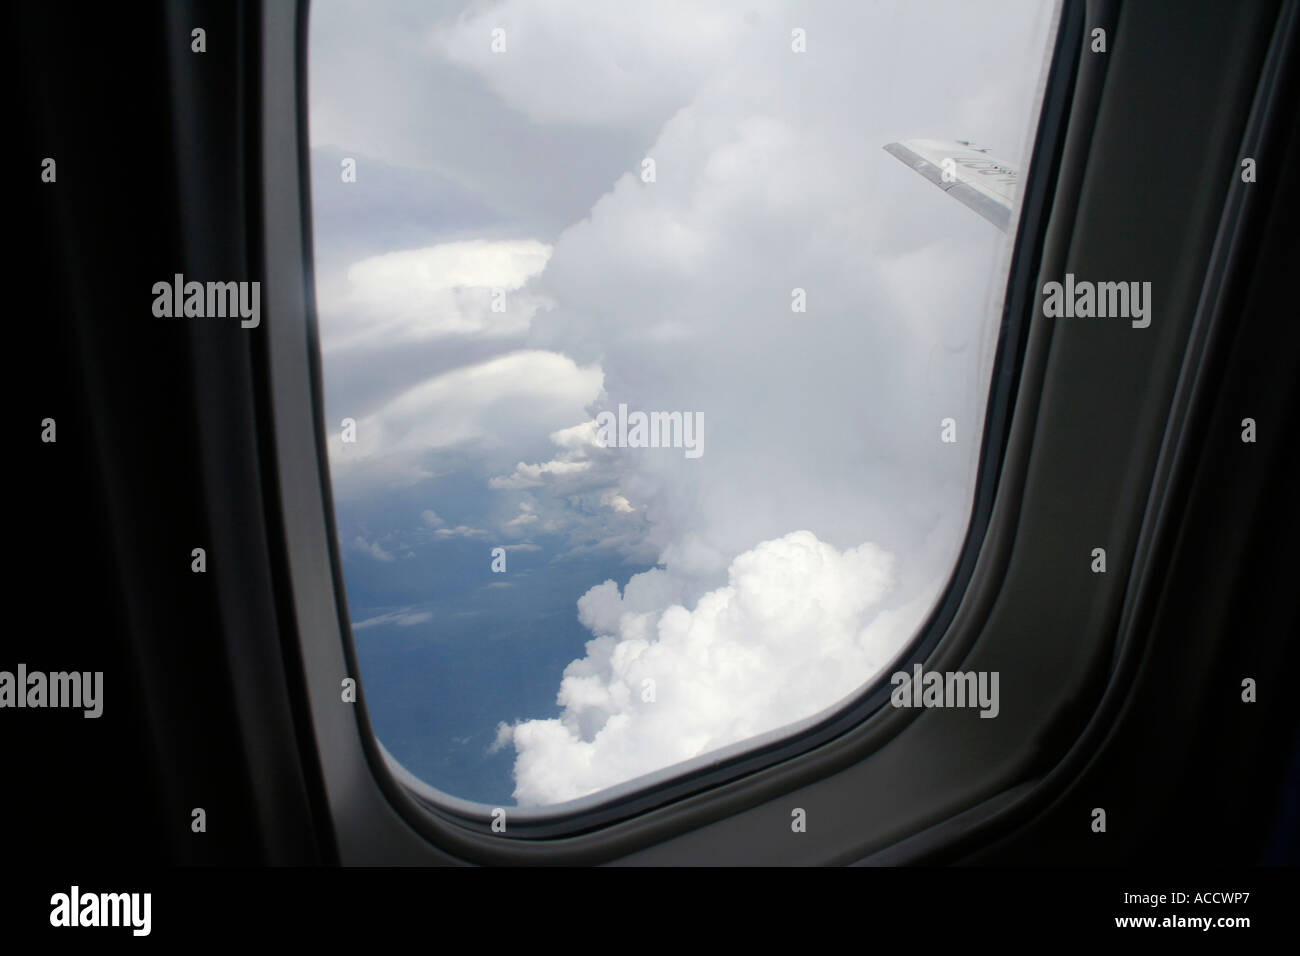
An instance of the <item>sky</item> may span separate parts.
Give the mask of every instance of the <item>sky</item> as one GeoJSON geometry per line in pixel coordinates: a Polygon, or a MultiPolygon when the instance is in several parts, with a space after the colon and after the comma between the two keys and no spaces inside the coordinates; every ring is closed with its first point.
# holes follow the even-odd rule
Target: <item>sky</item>
{"type": "Polygon", "coordinates": [[[882,150],[902,138],[971,139],[1024,169],[1055,13],[1043,2],[784,2],[615,4],[573,0],[377,4],[316,0],[310,9],[309,108],[317,290],[331,477],[350,616],[371,717],[380,741],[409,771],[446,794],[494,805],[550,806],[672,768],[840,705],[887,671],[933,606],[950,574],[968,522],[1010,239],[882,150]],[[638,447],[596,427],[619,411],[675,413],[698,424],[698,447],[638,447]],[[957,442],[940,441],[943,419],[955,420],[957,442]]]}

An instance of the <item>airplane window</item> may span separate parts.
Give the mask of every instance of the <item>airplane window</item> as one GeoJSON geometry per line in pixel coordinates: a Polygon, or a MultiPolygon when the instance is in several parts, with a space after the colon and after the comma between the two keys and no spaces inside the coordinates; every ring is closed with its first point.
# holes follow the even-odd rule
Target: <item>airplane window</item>
{"type": "Polygon", "coordinates": [[[349,615],[370,718],[380,743],[413,775],[452,797],[499,806],[549,807],[650,775],[662,775],[824,714],[886,677],[948,584],[969,520],[1021,176],[1056,13],[1036,0],[916,2],[466,2],[362,4],[316,0],[309,15],[309,121],[316,281],[330,472],[349,615]]]}

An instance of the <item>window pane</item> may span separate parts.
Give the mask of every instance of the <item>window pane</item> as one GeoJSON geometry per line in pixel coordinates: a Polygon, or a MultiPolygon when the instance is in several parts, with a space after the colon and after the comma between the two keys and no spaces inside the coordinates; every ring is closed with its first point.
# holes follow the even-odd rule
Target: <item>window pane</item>
{"type": "Polygon", "coordinates": [[[311,6],[309,102],[317,284],[331,472],[349,609],[371,716],[380,742],[417,777],[453,796],[501,806],[558,804],[780,730],[841,704],[888,670],[934,605],[952,570],[969,518],[1008,253],[1017,175],[1029,140],[1055,12],[1040,2],[653,3],[547,2],[359,4],[318,0],[311,6]]]}

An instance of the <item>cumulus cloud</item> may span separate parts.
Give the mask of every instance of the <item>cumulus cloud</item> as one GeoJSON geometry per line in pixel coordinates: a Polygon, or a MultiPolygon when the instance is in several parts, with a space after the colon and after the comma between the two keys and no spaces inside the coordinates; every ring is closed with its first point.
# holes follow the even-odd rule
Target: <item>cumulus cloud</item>
{"type": "Polygon", "coordinates": [[[353,546],[359,551],[367,554],[377,560],[386,563],[396,561],[395,556],[381,545],[379,541],[367,541],[364,537],[358,536],[353,540],[353,546]]]}
{"type": "Polygon", "coordinates": [[[649,594],[661,581],[629,586],[624,596],[612,580],[589,592],[580,604],[583,622],[596,631],[585,656],[567,666],[559,692],[560,718],[501,725],[496,742],[516,748],[515,796],[521,805],[547,804],[575,798],[805,718],[850,694],[889,663],[899,638],[888,620],[879,621],[880,602],[892,584],[893,558],[869,543],[843,552],[803,530],[763,543],[733,559],[726,585],[703,595],[691,610],[677,603],[659,607],[667,593],[649,594]]]}
{"type": "MultiPolygon", "coordinates": [[[[898,57],[865,28],[870,16],[839,9],[836,30],[816,31],[818,56],[802,61],[772,35],[757,41],[736,21],[731,37],[751,37],[718,69],[697,77],[689,103],[669,117],[645,151],[657,160],[657,180],[648,185],[629,169],[583,218],[556,238],[551,260],[530,287],[557,304],[532,318],[530,344],[601,364],[605,390],[592,413],[626,402],[631,409],[700,412],[710,436],[707,453],[696,462],[641,449],[604,457],[580,440],[553,459],[520,463],[493,487],[533,489],[540,510],[584,487],[647,518],[643,545],[672,570],[706,584],[722,575],[733,557],[758,542],[804,526],[842,549],[869,540],[905,554],[939,522],[953,518],[948,532],[958,536],[969,492],[975,443],[944,447],[937,440],[939,421],[954,414],[978,434],[981,378],[976,361],[993,326],[987,321],[1000,249],[996,233],[955,203],[938,204],[924,245],[908,241],[916,216],[899,216],[895,196],[912,183],[880,147],[888,130],[914,129],[913,104],[877,103],[882,121],[844,122],[841,92],[889,83],[898,57]],[[790,311],[795,288],[806,291],[808,312],[790,311]]],[[[539,72],[534,85],[511,92],[511,104],[547,116],[550,98],[571,103],[564,80],[539,72]]],[[[527,16],[548,17],[585,36],[557,10],[527,16]]],[[[505,4],[490,16],[521,12],[518,4],[505,4]]]]}
{"type": "MultiPolygon", "coordinates": [[[[833,704],[869,680],[919,624],[951,567],[968,515],[978,442],[943,445],[938,424],[950,414],[978,435],[999,272],[1002,239],[957,204],[938,202],[917,232],[916,197],[897,198],[913,184],[880,147],[891,138],[916,134],[918,114],[951,136],[973,104],[1007,92],[1001,70],[987,87],[961,89],[944,105],[895,94],[872,98],[873,122],[845,122],[843,90],[893,90],[908,65],[866,8],[838,8],[831,22],[802,9],[818,55],[801,60],[774,38],[730,50],[726,69],[689,73],[695,89],[645,149],[658,168],[654,184],[628,170],[581,220],[562,232],[533,288],[557,305],[533,317],[530,343],[601,363],[605,378],[600,407],[701,411],[708,423],[710,448],[699,461],[627,448],[612,459],[592,448],[578,424],[559,458],[517,468],[498,487],[529,487],[539,504],[571,498],[576,473],[620,514],[645,517],[637,547],[653,547],[660,570],[632,592],[635,614],[612,582],[595,588],[579,602],[580,621],[599,636],[567,671],[558,696],[562,717],[514,724],[498,739],[516,748],[516,799],[541,804],[572,798],[800,719],[833,704]],[[671,688],[652,705],[640,701],[638,682],[660,667],[671,688]],[[795,288],[806,296],[807,312],[791,312],[795,288]]],[[[569,122],[592,120],[561,77],[543,76],[526,88],[499,70],[488,78],[513,105],[540,119],[570,104],[569,122]]],[[[1025,112],[1011,111],[994,120],[981,112],[982,131],[1018,154],[1025,112]]],[[[508,3],[492,15],[522,14],[522,4],[508,3]]]]}

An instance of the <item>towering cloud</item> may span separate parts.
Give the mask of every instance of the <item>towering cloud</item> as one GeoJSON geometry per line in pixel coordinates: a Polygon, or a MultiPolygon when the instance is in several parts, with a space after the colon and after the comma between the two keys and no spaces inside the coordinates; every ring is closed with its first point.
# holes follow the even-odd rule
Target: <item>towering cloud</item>
{"type": "Polygon", "coordinates": [[[732,560],[726,585],[702,595],[691,610],[671,601],[672,593],[658,571],[631,581],[623,595],[612,581],[591,590],[579,603],[583,620],[598,636],[588,643],[586,656],[568,665],[557,697],[564,711],[558,719],[534,720],[501,726],[497,742],[517,748],[515,796],[521,804],[544,804],[575,798],[806,718],[847,696],[889,664],[901,636],[893,616],[881,613],[881,601],[893,583],[893,558],[869,543],[843,552],[803,530],[763,543],[732,560]]]}

